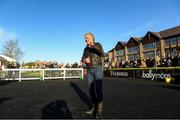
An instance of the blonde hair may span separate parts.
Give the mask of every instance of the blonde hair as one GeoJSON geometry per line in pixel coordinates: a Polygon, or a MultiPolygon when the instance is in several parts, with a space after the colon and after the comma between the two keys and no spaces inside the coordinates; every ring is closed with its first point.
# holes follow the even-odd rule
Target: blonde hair
{"type": "Polygon", "coordinates": [[[93,38],[94,43],[95,42],[95,38],[93,34],[94,33],[89,32],[87,33],[83,36],[91,35],[93,38]]]}

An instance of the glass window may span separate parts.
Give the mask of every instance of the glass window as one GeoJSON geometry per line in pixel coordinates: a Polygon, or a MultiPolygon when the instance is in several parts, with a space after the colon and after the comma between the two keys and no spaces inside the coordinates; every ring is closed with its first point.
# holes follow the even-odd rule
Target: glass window
{"type": "Polygon", "coordinates": [[[175,57],[177,54],[177,49],[175,47],[173,50],[172,56],[175,57]]]}
{"type": "Polygon", "coordinates": [[[160,51],[158,51],[160,50],[156,51],[156,56],[160,56],[160,51]]]}
{"type": "Polygon", "coordinates": [[[149,52],[149,58],[154,58],[155,56],[154,50],[153,52],[149,52]]]}
{"type": "Polygon", "coordinates": [[[134,61],[139,59],[139,54],[135,54],[133,55],[129,55],[128,57],[128,61],[134,61]]]}
{"type": "Polygon", "coordinates": [[[154,59],[155,55],[154,51],[152,51],[144,53],[144,55],[145,59],[150,58],[154,59]]]}
{"type": "Polygon", "coordinates": [[[156,48],[160,48],[160,42],[156,42],[156,48]]]}
{"type": "Polygon", "coordinates": [[[144,54],[144,59],[148,58],[147,57],[147,54],[145,52],[144,54]]]}
{"type": "Polygon", "coordinates": [[[174,37],[170,39],[171,46],[172,45],[176,45],[176,38],[174,37]]]}
{"type": "Polygon", "coordinates": [[[139,47],[137,46],[133,47],[129,47],[128,49],[128,53],[135,53],[139,52],[139,47]]]}
{"type": "Polygon", "coordinates": [[[129,55],[128,57],[128,61],[131,61],[131,57],[129,55]]]}
{"type": "Polygon", "coordinates": [[[169,39],[166,39],[165,42],[165,47],[169,47],[170,46],[170,42],[169,39]]]}
{"type": "Polygon", "coordinates": [[[119,56],[124,56],[124,50],[118,50],[120,51],[116,51],[116,55],[119,56]]]}
{"type": "Polygon", "coordinates": [[[134,59],[135,58],[134,60],[138,60],[139,58],[139,54],[135,54],[134,57],[135,55],[134,59]]]}
{"type": "Polygon", "coordinates": [[[128,49],[128,53],[132,53],[133,51],[133,47],[129,47],[128,49]]]}
{"type": "Polygon", "coordinates": [[[135,51],[136,53],[139,52],[139,46],[135,46],[135,51]]]}
{"type": "Polygon", "coordinates": [[[129,55],[128,57],[128,61],[132,61],[134,58],[134,56],[133,55],[129,55]]]}
{"type": "Polygon", "coordinates": [[[148,50],[156,48],[160,47],[159,46],[159,42],[152,42],[154,43],[149,43],[144,45],[144,50],[148,50]]]}
{"type": "Polygon", "coordinates": [[[177,39],[178,44],[180,44],[180,36],[178,36],[177,39]]]}
{"type": "Polygon", "coordinates": [[[124,57],[119,57],[119,60],[117,61],[122,62],[124,59],[124,57]]]}
{"type": "Polygon", "coordinates": [[[166,55],[167,58],[170,54],[170,49],[167,49],[165,53],[166,55]]]}

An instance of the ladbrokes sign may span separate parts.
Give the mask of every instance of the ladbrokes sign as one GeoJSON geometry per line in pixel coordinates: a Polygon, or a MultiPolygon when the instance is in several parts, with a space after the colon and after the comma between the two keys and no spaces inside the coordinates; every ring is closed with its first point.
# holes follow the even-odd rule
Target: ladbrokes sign
{"type": "Polygon", "coordinates": [[[110,71],[110,76],[115,77],[128,77],[128,72],[118,71],[110,71]]]}

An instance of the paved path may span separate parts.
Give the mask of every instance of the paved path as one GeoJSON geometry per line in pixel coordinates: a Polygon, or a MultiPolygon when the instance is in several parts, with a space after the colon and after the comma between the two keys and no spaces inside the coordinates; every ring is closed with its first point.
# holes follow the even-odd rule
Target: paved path
{"type": "MultiPolygon", "coordinates": [[[[43,82],[41,81],[23,81],[21,82],[15,81],[8,82],[4,81],[0,81],[0,117],[5,119],[14,118],[18,119],[21,118],[39,118],[37,119],[46,118],[94,118],[94,116],[90,116],[85,114],[84,112],[88,107],[89,102],[88,91],[86,83],[84,80],[74,79],[68,79],[66,80],[48,80],[43,82]]],[[[180,84],[174,84],[168,85],[164,83],[155,81],[147,80],[119,79],[121,78],[107,78],[103,80],[104,102],[105,105],[104,110],[104,118],[149,118],[149,119],[156,118],[180,118],[180,84]]]]}

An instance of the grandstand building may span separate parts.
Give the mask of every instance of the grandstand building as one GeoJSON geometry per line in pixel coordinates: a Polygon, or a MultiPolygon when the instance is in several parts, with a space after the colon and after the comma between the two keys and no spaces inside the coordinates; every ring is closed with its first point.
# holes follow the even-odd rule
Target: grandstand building
{"type": "Polygon", "coordinates": [[[158,56],[161,60],[164,57],[175,57],[180,50],[180,26],[178,26],[158,32],[156,32],[148,31],[145,36],[139,37],[132,37],[126,42],[118,41],[118,42],[113,49],[108,52],[109,58],[109,62],[115,61],[114,62],[130,61],[134,61],[139,59],[143,59],[146,60],[147,58],[154,59],[158,56]]]}

